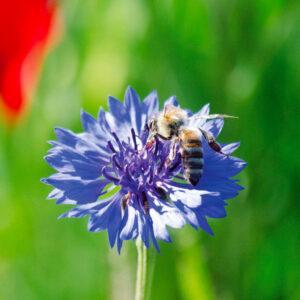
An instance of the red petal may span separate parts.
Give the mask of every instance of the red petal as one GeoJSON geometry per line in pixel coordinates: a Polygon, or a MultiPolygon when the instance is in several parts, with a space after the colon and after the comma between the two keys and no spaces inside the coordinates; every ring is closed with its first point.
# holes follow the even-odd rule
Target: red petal
{"type": "Polygon", "coordinates": [[[53,39],[57,39],[59,33],[58,26],[58,9],[56,1],[50,0],[15,0],[13,1],[0,1],[0,8],[0,96],[3,102],[3,110],[6,120],[10,122],[15,122],[23,115],[28,108],[39,74],[43,57],[44,57],[53,39]]]}

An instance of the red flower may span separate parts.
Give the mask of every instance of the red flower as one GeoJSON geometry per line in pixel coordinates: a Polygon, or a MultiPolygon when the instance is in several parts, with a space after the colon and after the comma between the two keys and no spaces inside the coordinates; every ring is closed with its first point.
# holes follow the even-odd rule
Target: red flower
{"type": "Polygon", "coordinates": [[[8,122],[14,122],[22,116],[27,109],[35,87],[43,58],[49,48],[53,44],[54,30],[57,36],[57,30],[52,29],[57,28],[58,20],[57,5],[56,1],[46,0],[17,0],[11,1],[5,0],[1,0],[0,5],[0,97],[3,103],[3,113],[8,122]]]}

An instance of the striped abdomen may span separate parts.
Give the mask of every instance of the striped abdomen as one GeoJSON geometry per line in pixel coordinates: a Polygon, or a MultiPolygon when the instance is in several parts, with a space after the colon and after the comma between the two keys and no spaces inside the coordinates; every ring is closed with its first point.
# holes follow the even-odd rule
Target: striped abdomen
{"type": "Polygon", "coordinates": [[[203,155],[201,139],[199,135],[192,134],[191,132],[187,132],[180,136],[181,142],[181,153],[182,161],[184,169],[184,175],[191,185],[196,186],[199,181],[202,175],[203,169],[203,155]]]}

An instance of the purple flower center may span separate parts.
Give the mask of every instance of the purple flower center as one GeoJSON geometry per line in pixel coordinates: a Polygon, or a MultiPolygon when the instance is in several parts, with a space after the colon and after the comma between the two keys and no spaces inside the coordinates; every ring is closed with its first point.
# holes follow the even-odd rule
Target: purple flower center
{"type": "Polygon", "coordinates": [[[137,197],[142,203],[144,207],[145,205],[142,200],[146,200],[145,192],[149,193],[153,193],[161,198],[164,191],[159,187],[159,183],[172,180],[181,170],[180,165],[181,159],[179,153],[171,165],[168,161],[169,145],[168,143],[161,143],[157,138],[151,146],[145,144],[146,143],[148,132],[146,129],[142,132],[142,138],[137,137],[133,129],[131,130],[132,138],[128,139],[128,143],[120,141],[116,133],[112,133],[116,146],[115,148],[111,140],[108,143],[108,148],[111,153],[110,165],[103,168],[103,176],[111,181],[116,185],[121,186],[122,191],[130,196],[132,192],[135,193],[137,197]]]}

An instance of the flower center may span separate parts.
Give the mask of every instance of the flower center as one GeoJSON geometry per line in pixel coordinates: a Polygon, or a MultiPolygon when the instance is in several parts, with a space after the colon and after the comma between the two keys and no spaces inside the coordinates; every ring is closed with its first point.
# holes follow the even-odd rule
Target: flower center
{"type": "Polygon", "coordinates": [[[128,139],[128,143],[120,141],[116,133],[112,132],[112,134],[117,146],[116,148],[110,140],[108,143],[108,147],[111,153],[111,164],[103,168],[103,176],[114,182],[115,185],[119,185],[125,193],[136,193],[137,195],[144,192],[159,192],[158,183],[168,180],[172,180],[177,175],[180,170],[180,155],[178,154],[172,164],[168,163],[169,145],[165,143],[161,143],[157,138],[150,148],[146,143],[148,132],[146,129],[142,134],[142,138],[137,137],[133,128],[131,131],[132,138],[128,139]]]}

